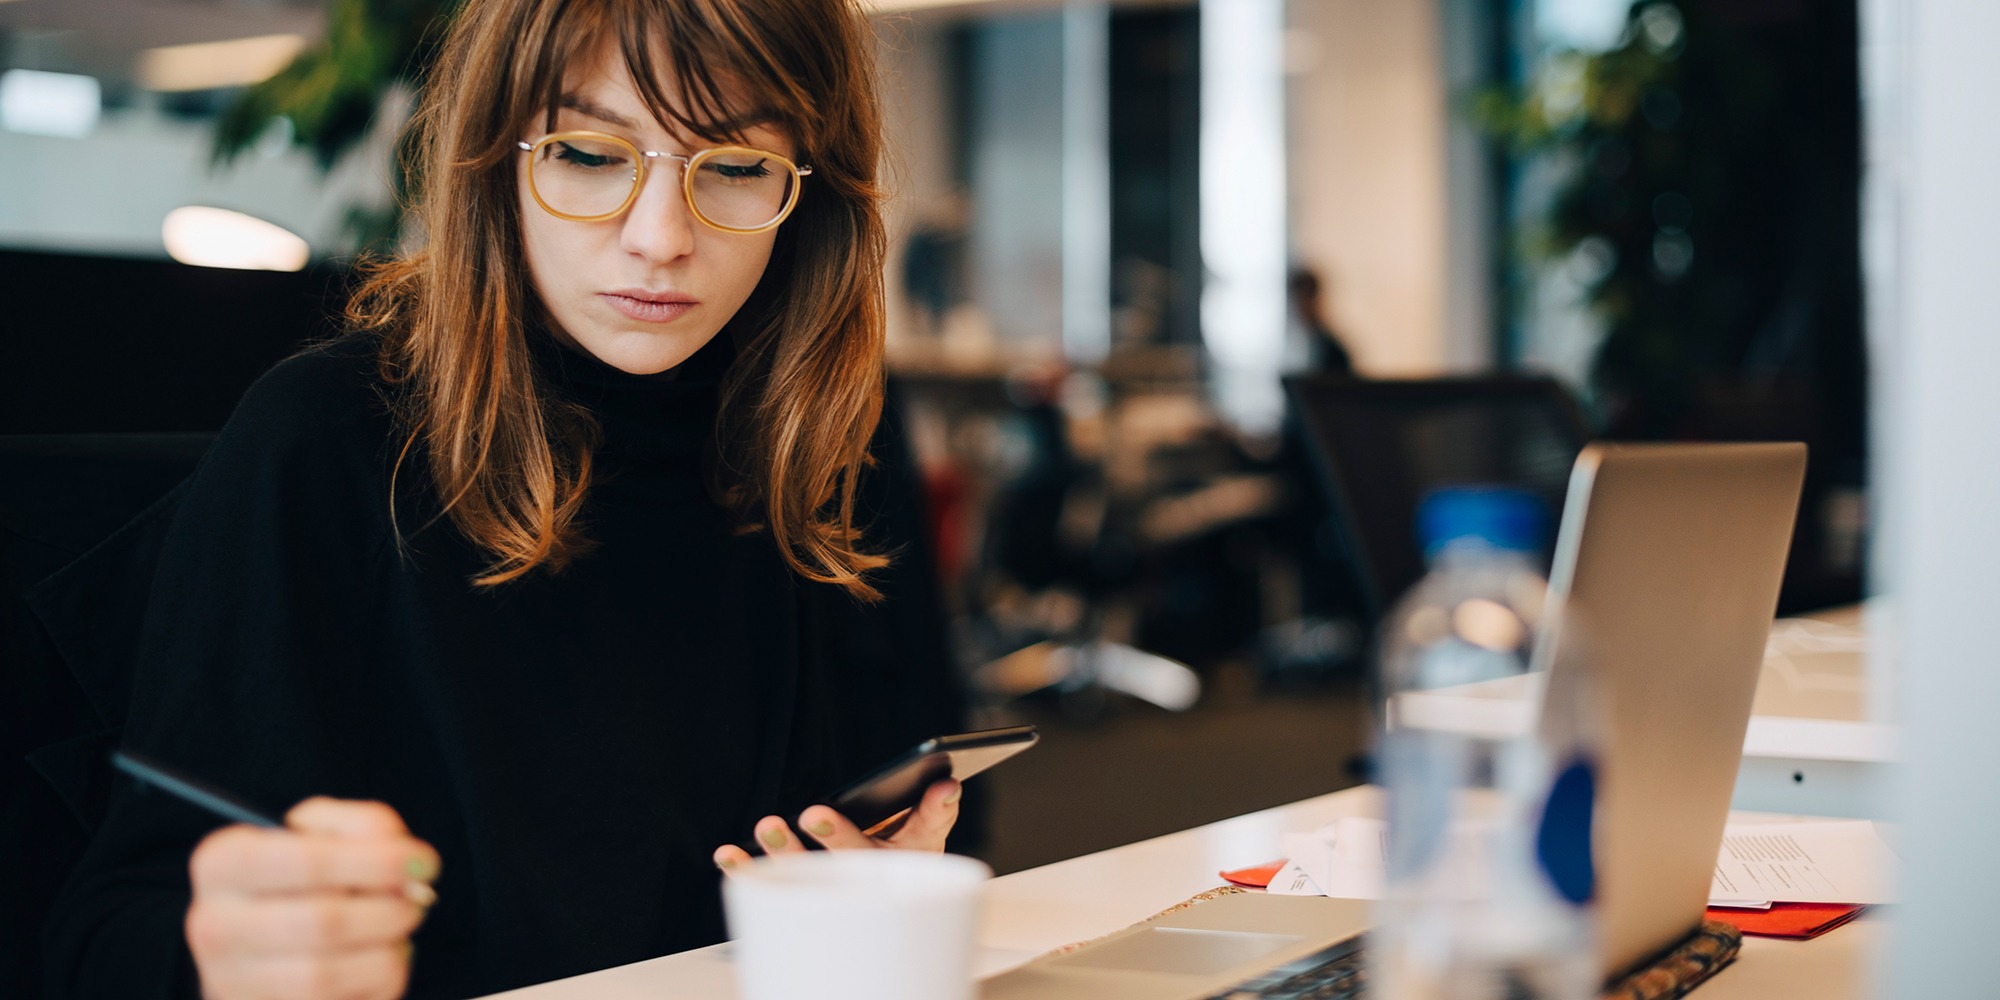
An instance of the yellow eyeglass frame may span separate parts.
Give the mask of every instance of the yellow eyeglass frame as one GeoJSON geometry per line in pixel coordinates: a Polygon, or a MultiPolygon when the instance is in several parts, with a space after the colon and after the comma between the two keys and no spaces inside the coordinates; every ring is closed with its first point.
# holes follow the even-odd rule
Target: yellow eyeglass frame
{"type": "Polygon", "coordinates": [[[614,144],[630,152],[638,172],[626,199],[615,210],[595,215],[575,215],[558,210],[545,201],[533,181],[533,168],[529,172],[529,189],[537,204],[549,214],[569,221],[594,222],[613,219],[628,211],[645,185],[652,161],[664,158],[680,161],[682,166],[681,186],[684,202],[693,216],[711,229],[734,234],[754,234],[774,229],[788,218],[798,202],[804,178],[813,174],[812,166],[801,167],[780,154],[755,147],[732,145],[709,148],[687,155],[663,151],[642,150],[619,136],[595,131],[577,130],[549,134],[533,142],[517,141],[518,148],[532,156],[551,143],[574,138],[614,144]],[[791,172],[793,179],[787,200],[774,219],[764,224],[749,228],[724,225],[708,217],[697,205],[693,190],[696,169],[710,157],[730,153],[747,153],[778,163],[791,172]]]}

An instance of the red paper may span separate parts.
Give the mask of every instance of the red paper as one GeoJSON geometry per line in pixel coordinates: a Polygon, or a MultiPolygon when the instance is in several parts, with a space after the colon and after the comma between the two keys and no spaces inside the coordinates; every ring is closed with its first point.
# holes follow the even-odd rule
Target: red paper
{"type": "Polygon", "coordinates": [[[1852,904],[1786,903],[1773,903],[1768,911],[1711,908],[1707,912],[1707,919],[1733,924],[1746,934],[1808,940],[1847,922],[1863,910],[1865,906],[1852,904]]]}
{"type": "Polygon", "coordinates": [[[1266,888],[1277,873],[1287,862],[1282,859],[1257,866],[1231,871],[1219,872],[1220,877],[1234,884],[1248,888],[1266,888]]]}

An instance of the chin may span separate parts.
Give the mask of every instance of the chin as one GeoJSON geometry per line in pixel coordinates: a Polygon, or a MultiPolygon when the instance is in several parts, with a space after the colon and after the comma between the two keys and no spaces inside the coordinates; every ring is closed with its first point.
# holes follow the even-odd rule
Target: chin
{"type": "Polygon", "coordinates": [[[606,364],[630,374],[652,375],[674,368],[698,351],[710,338],[669,331],[649,330],[610,330],[584,345],[591,354],[606,364]]]}

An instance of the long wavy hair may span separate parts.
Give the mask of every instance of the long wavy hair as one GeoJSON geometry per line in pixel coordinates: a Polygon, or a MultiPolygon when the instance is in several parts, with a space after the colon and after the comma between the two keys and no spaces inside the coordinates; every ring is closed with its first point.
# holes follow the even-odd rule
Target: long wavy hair
{"type": "Polygon", "coordinates": [[[856,479],[881,408],[885,234],[877,178],[881,133],[870,25],[851,0],[466,0],[445,37],[404,142],[422,247],[397,259],[371,262],[347,313],[353,326],[380,332],[382,374],[402,387],[396,403],[407,431],[396,473],[414,453],[426,456],[443,515],[492,558],[474,584],[496,586],[537,570],[558,571],[590,545],[576,520],[589,485],[597,427],[589,414],[538,385],[526,338],[544,314],[525,271],[515,143],[538,123],[552,129],[565,71],[610,42],[659,121],[716,143],[730,142],[725,94],[737,94],[789,135],[814,172],[792,216],[781,226],[762,283],[720,336],[737,337],[737,355],[721,386],[711,491],[736,511],[745,530],[769,530],[790,568],[810,580],[839,584],[864,600],[880,597],[865,576],[888,559],[865,548],[853,520],[856,479]]]}

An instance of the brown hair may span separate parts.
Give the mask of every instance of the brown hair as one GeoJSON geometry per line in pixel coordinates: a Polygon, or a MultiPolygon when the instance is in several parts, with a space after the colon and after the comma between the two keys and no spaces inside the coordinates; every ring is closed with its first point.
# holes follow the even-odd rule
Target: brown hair
{"type": "Polygon", "coordinates": [[[502,584],[536,569],[559,570],[589,544],[574,521],[588,486],[597,427],[588,413],[538,388],[528,353],[526,324],[541,313],[524,268],[514,143],[539,117],[552,123],[565,69],[609,40],[658,120],[714,142],[736,141],[720,123],[747,109],[725,107],[723,80],[790,136],[813,175],[794,213],[779,229],[770,263],[755,294],[719,336],[737,335],[738,356],[722,382],[713,491],[752,529],[767,527],[793,571],[869,599],[879,596],[863,575],[888,561],[864,549],[853,523],[855,480],[881,408],[884,232],[876,174],[881,142],[870,26],[850,0],[467,0],[448,32],[406,138],[423,247],[397,260],[373,263],[347,314],[357,327],[383,331],[382,372],[405,387],[397,403],[410,432],[402,456],[422,442],[444,515],[494,558],[475,584],[502,584]],[[664,56],[671,69],[676,102],[663,93],[656,64],[664,56]]]}

